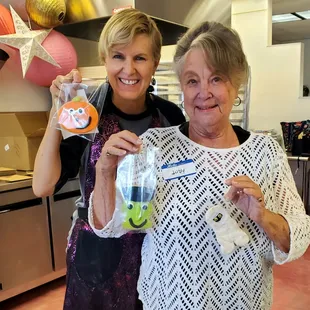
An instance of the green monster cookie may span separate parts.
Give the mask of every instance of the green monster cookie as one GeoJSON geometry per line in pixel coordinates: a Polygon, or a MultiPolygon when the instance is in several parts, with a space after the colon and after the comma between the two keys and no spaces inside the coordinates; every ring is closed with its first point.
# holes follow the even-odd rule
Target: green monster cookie
{"type": "Polygon", "coordinates": [[[150,219],[153,207],[151,201],[154,195],[154,190],[144,187],[132,187],[123,189],[124,202],[122,206],[122,211],[124,216],[123,227],[130,230],[138,230],[145,229],[153,227],[150,219]]]}

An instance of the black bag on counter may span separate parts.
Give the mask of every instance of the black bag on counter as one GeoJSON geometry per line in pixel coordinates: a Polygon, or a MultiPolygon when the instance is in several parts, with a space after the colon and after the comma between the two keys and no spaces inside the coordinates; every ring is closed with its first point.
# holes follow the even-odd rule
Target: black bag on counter
{"type": "Polygon", "coordinates": [[[284,144],[286,152],[292,153],[293,156],[310,156],[310,119],[305,121],[293,122],[280,122],[282,128],[284,144]]]}

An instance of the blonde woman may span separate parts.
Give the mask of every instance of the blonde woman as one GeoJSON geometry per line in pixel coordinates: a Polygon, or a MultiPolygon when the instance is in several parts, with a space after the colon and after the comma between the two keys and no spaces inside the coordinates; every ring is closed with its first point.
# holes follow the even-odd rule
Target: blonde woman
{"type": "MultiPolygon", "coordinates": [[[[184,105],[190,121],[181,125],[168,128],[150,129],[140,137],[145,147],[157,147],[160,151],[156,165],[158,189],[153,202],[153,228],[148,230],[142,246],[142,262],[138,284],[139,297],[143,303],[143,310],[238,310],[270,310],[272,302],[272,264],[282,264],[298,258],[306,251],[310,240],[310,218],[305,213],[305,209],[298,193],[284,152],[273,138],[252,133],[230,123],[229,116],[240,86],[247,81],[248,65],[237,33],[221,24],[205,22],[189,30],[178,42],[174,61],[184,95],[184,105]]],[[[105,238],[122,236],[125,232],[115,209],[116,193],[114,179],[105,185],[110,191],[95,188],[90,199],[89,217],[90,223],[97,235],[105,238]],[[103,199],[111,201],[109,205],[102,203],[103,199]]],[[[131,151],[136,137],[122,134],[109,138],[102,151],[111,151],[116,155],[131,151]],[[119,138],[124,142],[120,148],[119,138]]],[[[114,174],[118,156],[105,156],[100,163],[104,175],[114,174]]]]}
{"type": "MultiPolygon", "coordinates": [[[[119,132],[136,137],[144,132],[149,128],[176,125],[186,121],[181,110],[174,104],[149,93],[148,89],[160,59],[162,39],[155,22],[148,16],[134,9],[126,9],[112,16],[103,29],[99,43],[99,54],[105,66],[110,87],[99,124],[99,131],[92,144],[78,137],[73,137],[62,141],[60,132],[53,128],[48,128],[36,158],[33,183],[34,193],[39,196],[51,195],[62,187],[69,178],[75,177],[79,171],[82,195],[78,205],[78,217],[74,220],[67,251],[67,287],[64,305],[64,310],[103,310],[116,309],[132,310],[141,309],[141,304],[137,298],[137,282],[141,259],[141,246],[144,234],[127,234],[119,239],[101,239],[94,233],[89,225],[87,212],[89,196],[95,187],[101,189],[105,187],[114,176],[108,173],[102,174],[101,157],[114,156],[102,151],[103,146],[109,138],[119,132]]],[[[81,82],[81,75],[75,70],[66,76],[58,76],[51,87],[52,96],[60,95],[61,84],[65,82],[81,82]]],[[[119,139],[119,147],[123,147],[123,141],[119,139]]],[[[135,142],[139,148],[140,142],[137,138],[135,142]]],[[[115,151],[111,149],[111,154],[115,151]]]]}

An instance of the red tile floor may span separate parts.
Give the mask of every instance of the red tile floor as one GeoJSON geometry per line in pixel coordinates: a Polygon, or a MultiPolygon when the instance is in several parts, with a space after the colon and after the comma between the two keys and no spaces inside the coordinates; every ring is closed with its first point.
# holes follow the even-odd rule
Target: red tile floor
{"type": "MultiPolygon", "coordinates": [[[[272,310],[310,310],[310,247],[305,255],[297,261],[280,266],[274,266],[274,304],[272,310]]],[[[8,300],[0,303],[0,310],[61,310],[63,305],[63,300],[65,289],[65,279],[62,278],[8,300]]]]}
{"type": "Polygon", "coordinates": [[[310,249],[309,247],[304,256],[298,260],[281,266],[274,266],[274,304],[272,310],[310,310],[310,249]]]}

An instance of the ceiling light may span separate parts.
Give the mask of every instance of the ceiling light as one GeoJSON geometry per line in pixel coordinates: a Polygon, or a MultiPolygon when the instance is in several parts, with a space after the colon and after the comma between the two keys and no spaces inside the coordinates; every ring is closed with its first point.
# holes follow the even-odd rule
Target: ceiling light
{"type": "Polygon", "coordinates": [[[310,19],[310,10],[306,10],[308,11],[296,12],[296,13],[302,17],[306,19],[310,19]]]}
{"type": "Polygon", "coordinates": [[[274,23],[287,22],[301,20],[301,19],[294,15],[290,14],[279,14],[281,15],[276,15],[272,16],[272,22],[274,23]]]}

